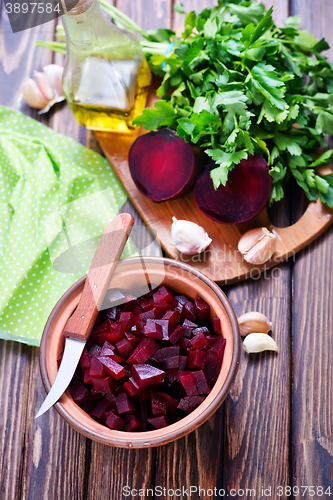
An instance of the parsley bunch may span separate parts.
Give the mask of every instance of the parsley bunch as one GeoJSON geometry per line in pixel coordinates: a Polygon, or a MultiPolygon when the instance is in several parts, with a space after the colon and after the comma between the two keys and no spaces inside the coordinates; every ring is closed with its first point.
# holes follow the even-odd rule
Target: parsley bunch
{"type": "MultiPolygon", "coordinates": [[[[198,13],[191,11],[186,16],[184,33],[179,38],[171,30],[155,30],[142,34],[152,42],[172,42],[171,49],[163,55],[146,53],[151,70],[164,78],[156,94],[162,99],[157,101],[154,108],[147,108],[133,122],[151,131],[164,126],[174,129],[187,142],[200,145],[218,166],[210,172],[215,187],[226,184],[229,171],[242,160],[255,153],[266,157],[272,178],[271,202],[281,200],[284,195],[284,182],[291,173],[311,201],[319,198],[333,208],[333,174],[321,175],[316,173],[315,167],[327,163],[333,156],[333,150],[327,151],[314,161],[319,147],[325,146],[324,134],[333,135],[333,67],[320,52],[329,48],[324,39],[318,41],[306,31],[299,29],[300,20],[297,16],[288,18],[284,28],[277,28],[272,19],[272,9],[266,11],[263,4],[246,0],[218,0],[218,6],[198,13]]],[[[176,6],[176,11],[185,13],[181,4],[176,6]]]]}

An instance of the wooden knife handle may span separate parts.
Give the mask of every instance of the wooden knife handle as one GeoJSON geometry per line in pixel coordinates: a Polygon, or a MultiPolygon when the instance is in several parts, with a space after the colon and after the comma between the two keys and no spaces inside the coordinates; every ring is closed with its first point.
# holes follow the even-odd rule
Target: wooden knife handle
{"type": "Polygon", "coordinates": [[[100,240],[92,261],[78,306],[74,313],[69,319],[65,327],[64,332],[65,336],[79,339],[85,341],[89,336],[109,285],[111,279],[119,260],[134,223],[134,219],[131,214],[123,213],[115,217],[106,229],[100,240]]]}

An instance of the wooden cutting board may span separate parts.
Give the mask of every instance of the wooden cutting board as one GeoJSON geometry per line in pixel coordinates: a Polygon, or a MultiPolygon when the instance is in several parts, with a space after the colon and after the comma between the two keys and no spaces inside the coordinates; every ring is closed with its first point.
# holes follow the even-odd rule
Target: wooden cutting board
{"type": "MultiPolygon", "coordinates": [[[[127,160],[130,147],[136,138],[142,131],[135,135],[127,135],[111,133],[96,132],[97,138],[106,156],[114,168],[130,199],[146,224],[154,230],[163,248],[168,255],[173,258],[191,265],[213,280],[221,284],[226,284],[254,276],[274,266],[278,266],[280,262],[291,258],[300,250],[309,244],[329,226],[333,219],[333,211],[320,201],[310,203],[304,214],[294,225],[283,228],[277,228],[269,221],[266,209],[249,222],[233,225],[216,223],[205,216],[196,207],[192,193],[185,197],[175,200],[159,203],[153,202],[144,196],[136,187],[130,174],[127,160]],[[250,229],[264,225],[278,237],[277,249],[271,260],[262,266],[254,266],[245,262],[237,248],[238,242],[242,234],[250,229]],[[190,256],[182,254],[173,246],[171,239],[171,232],[172,216],[197,223],[204,228],[212,240],[211,246],[201,255],[190,256]]],[[[152,105],[154,98],[153,91],[148,100],[148,105],[152,105]]],[[[326,173],[330,172],[329,166],[326,173]]]]}

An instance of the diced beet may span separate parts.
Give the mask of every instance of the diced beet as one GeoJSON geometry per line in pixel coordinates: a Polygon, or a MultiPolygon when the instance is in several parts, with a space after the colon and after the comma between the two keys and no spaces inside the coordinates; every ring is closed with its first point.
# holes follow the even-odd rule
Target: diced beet
{"type": "Polygon", "coordinates": [[[195,314],[200,320],[204,320],[209,318],[210,314],[210,306],[200,297],[199,297],[195,300],[194,307],[195,314]]]}
{"type": "Polygon", "coordinates": [[[151,399],[152,413],[154,416],[157,415],[165,415],[167,411],[165,399],[160,396],[160,395],[153,391],[151,391],[151,399]]]}
{"type": "Polygon", "coordinates": [[[114,353],[112,357],[110,356],[115,362],[119,364],[123,362],[124,360],[124,358],[119,355],[115,353],[114,353]]]}
{"type": "Polygon", "coordinates": [[[133,312],[137,302],[137,298],[134,296],[130,294],[123,299],[124,301],[121,308],[122,312],[133,312]]]}
{"type": "Polygon", "coordinates": [[[136,331],[144,333],[144,326],[145,326],[148,319],[156,319],[160,317],[160,312],[155,308],[154,308],[150,310],[139,314],[136,319],[136,331]]]}
{"type": "Polygon", "coordinates": [[[139,303],[140,305],[144,311],[148,311],[154,308],[154,303],[153,299],[140,298],[139,303]]]}
{"type": "Polygon", "coordinates": [[[198,395],[198,391],[193,377],[192,372],[188,371],[184,372],[180,372],[179,375],[179,379],[188,397],[189,396],[194,396],[198,395]]]}
{"type": "Polygon", "coordinates": [[[211,359],[207,363],[205,370],[204,368],[204,373],[206,378],[209,385],[212,385],[217,379],[219,375],[221,369],[222,363],[222,359],[220,359],[216,356],[215,358],[211,359]]]}
{"type": "Polygon", "coordinates": [[[98,335],[98,344],[103,344],[108,340],[109,332],[104,332],[106,333],[102,333],[98,335]]]}
{"type": "Polygon", "coordinates": [[[205,367],[205,353],[202,351],[198,349],[195,350],[189,353],[188,363],[188,367],[191,369],[204,369],[205,367]]]}
{"type": "Polygon", "coordinates": [[[107,375],[101,378],[92,377],[92,381],[95,391],[100,392],[111,394],[115,389],[116,387],[116,382],[114,378],[110,375],[107,375]]]}
{"type": "Polygon", "coordinates": [[[127,412],[134,411],[136,409],[135,405],[133,401],[126,392],[119,394],[116,399],[116,402],[117,410],[120,415],[127,412]]]}
{"type": "Polygon", "coordinates": [[[179,368],[174,368],[166,371],[166,376],[168,379],[170,383],[171,383],[175,382],[179,380],[179,368]]]}
{"type": "Polygon", "coordinates": [[[184,333],[184,328],[180,325],[179,324],[169,336],[169,341],[174,345],[180,340],[184,333]]]}
{"type": "Polygon", "coordinates": [[[101,349],[101,347],[97,345],[95,345],[89,350],[89,354],[90,358],[96,357],[97,359],[100,355],[101,349]]]}
{"type": "Polygon", "coordinates": [[[132,345],[126,337],[116,343],[116,346],[118,350],[120,355],[124,358],[131,354],[132,350],[133,352],[133,347],[132,345]]]}
{"type": "Polygon", "coordinates": [[[132,312],[121,312],[119,320],[119,323],[121,324],[123,332],[131,330],[129,329],[136,324],[136,319],[132,312]]]}
{"type": "Polygon", "coordinates": [[[90,359],[88,351],[85,347],[82,352],[80,360],[80,364],[83,370],[88,370],[90,367],[90,359]]]}
{"type": "Polygon", "coordinates": [[[90,373],[90,369],[84,371],[84,377],[83,382],[86,384],[91,384],[92,382],[92,378],[90,373]]]}
{"type": "Polygon", "coordinates": [[[171,305],[165,302],[155,302],[155,308],[160,311],[161,315],[165,313],[167,311],[171,309],[172,307],[171,305]]]}
{"type": "Polygon", "coordinates": [[[102,420],[103,415],[107,410],[111,408],[112,404],[106,397],[103,397],[94,403],[89,413],[91,417],[98,418],[96,419],[102,420]]]}
{"type": "Polygon", "coordinates": [[[200,211],[213,220],[222,223],[236,224],[250,220],[262,211],[266,204],[270,195],[272,178],[269,173],[269,167],[264,158],[258,155],[253,155],[240,161],[228,174],[228,180],[225,186],[221,185],[216,189],[214,188],[213,181],[211,177],[211,170],[217,167],[214,161],[209,162],[205,170],[199,177],[196,182],[194,189],[194,194],[195,202],[200,211]]]}
{"type": "Polygon", "coordinates": [[[221,332],[221,322],[220,318],[214,318],[213,321],[213,328],[215,332],[221,332]]]}
{"type": "Polygon", "coordinates": [[[127,363],[132,364],[134,363],[141,364],[145,363],[151,356],[153,356],[158,349],[158,345],[153,339],[147,338],[143,338],[138,345],[134,350],[132,354],[127,358],[127,363]]]}
{"type": "Polygon", "coordinates": [[[135,386],[131,380],[127,380],[123,385],[124,390],[132,397],[138,394],[138,390],[136,386],[135,386]]]}
{"type": "Polygon", "coordinates": [[[181,305],[185,305],[185,304],[188,300],[188,298],[184,295],[176,295],[175,298],[179,304],[180,303],[181,305]]]}
{"type": "Polygon", "coordinates": [[[106,393],[104,397],[114,406],[116,405],[116,396],[115,398],[114,394],[108,393],[107,395],[106,393]]]}
{"type": "Polygon", "coordinates": [[[165,400],[167,408],[168,409],[176,408],[178,403],[177,401],[168,394],[167,393],[163,393],[156,391],[157,394],[165,400]]]}
{"type": "Polygon", "coordinates": [[[118,430],[122,430],[126,422],[126,421],[119,416],[118,413],[113,410],[107,413],[105,422],[108,427],[112,429],[118,430]]]}
{"type": "MultiPolygon", "coordinates": [[[[179,341],[178,343],[180,347],[181,352],[187,354],[187,348],[190,344],[190,339],[183,336],[179,341]]],[[[184,331],[185,333],[185,330],[184,331]]]]}
{"type": "Polygon", "coordinates": [[[169,336],[171,327],[169,320],[165,320],[159,319],[160,320],[156,320],[156,323],[160,325],[161,325],[162,328],[163,340],[169,340],[169,336]]]}
{"type": "Polygon", "coordinates": [[[198,349],[201,347],[205,346],[208,342],[206,338],[206,337],[202,331],[200,331],[200,332],[190,339],[190,343],[193,348],[198,349]]]}
{"type": "Polygon", "coordinates": [[[218,339],[211,348],[210,351],[216,353],[216,355],[222,358],[224,353],[226,341],[222,336],[223,335],[219,335],[218,338],[218,339]]]}
{"type": "Polygon", "coordinates": [[[195,323],[186,318],[183,323],[183,327],[187,329],[193,329],[198,328],[198,324],[195,323]]]}
{"type": "Polygon", "coordinates": [[[134,348],[140,341],[140,337],[131,332],[125,332],[125,336],[134,348]]]}
{"type": "Polygon", "coordinates": [[[90,397],[90,391],[80,382],[78,382],[71,386],[70,387],[70,391],[74,401],[80,406],[87,402],[90,397]]]}
{"type": "Polygon", "coordinates": [[[147,421],[154,427],[157,429],[159,429],[165,427],[169,425],[169,423],[165,415],[160,415],[162,416],[147,417],[147,421]]]}
{"type": "Polygon", "coordinates": [[[96,377],[100,378],[104,376],[105,372],[105,369],[103,365],[100,360],[94,357],[91,359],[90,372],[91,377],[96,377]]]}
{"type": "Polygon", "coordinates": [[[162,365],[163,369],[166,370],[172,369],[175,368],[179,368],[179,360],[180,356],[178,355],[176,356],[171,357],[164,359],[163,358],[162,365]]]}
{"type": "Polygon", "coordinates": [[[193,411],[205,398],[201,396],[186,396],[188,397],[183,397],[180,401],[177,407],[179,409],[189,413],[193,411]]]}
{"type": "Polygon", "coordinates": [[[193,334],[193,329],[188,328],[184,328],[184,332],[183,336],[188,339],[192,338],[193,334]]]}
{"type": "Polygon", "coordinates": [[[118,319],[117,316],[117,309],[116,307],[112,307],[110,308],[109,308],[105,311],[106,315],[106,316],[109,320],[116,321],[118,319]]]}
{"type": "Polygon", "coordinates": [[[153,297],[154,303],[159,302],[166,303],[174,307],[177,305],[177,301],[172,294],[168,291],[166,287],[162,285],[154,294],[153,297]]]}
{"type": "Polygon", "coordinates": [[[195,309],[194,302],[192,301],[187,301],[184,306],[183,308],[182,315],[187,319],[192,322],[193,322],[197,319],[195,313],[195,309]]]}
{"type": "Polygon", "coordinates": [[[91,335],[95,335],[107,332],[109,331],[108,322],[109,321],[106,321],[101,324],[97,326],[93,327],[92,332],[91,330],[91,335]]]}
{"type": "Polygon", "coordinates": [[[143,424],[141,417],[138,412],[134,411],[136,412],[125,414],[127,421],[125,428],[125,430],[129,432],[137,430],[144,425],[143,424]]]}
{"type": "Polygon", "coordinates": [[[159,369],[148,364],[143,364],[139,365],[133,365],[131,370],[131,374],[136,381],[140,388],[155,384],[163,381],[165,377],[165,371],[159,369]]]}
{"type": "Polygon", "coordinates": [[[101,350],[99,356],[107,356],[111,357],[114,355],[115,351],[115,347],[111,345],[107,340],[103,345],[101,350]]]}
{"type": "Polygon", "coordinates": [[[144,312],[144,311],[140,305],[138,303],[133,310],[133,312],[132,310],[134,316],[136,317],[143,312],[144,312]]]}
{"type": "Polygon", "coordinates": [[[211,391],[204,373],[202,370],[197,370],[199,371],[194,371],[193,370],[192,375],[195,381],[199,394],[200,395],[204,395],[209,393],[211,391]]]}
{"type": "Polygon", "coordinates": [[[188,357],[186,356],[180,356],[179,361],[179,371],[185,371],[187,367],[187,363],[188,357]]]}
{"type": "Polygon", "coordinates": [[[125,371],[124,367],[119,364],[112,359],[108,357],[100,357],[99,359],[102,364],[105,368],[105,369],[111,376],[117,380],[124,376],[125,375],[125,371]]]}
{"type": "Polygon", "coordinates": [[[149,338],[153,338],[159,340],[163,339],[162,326],[156,322],[159,320],[148,319],[146,324],[144,327],[144,334],[149,338]]]}
{"type": "Polygon", "coordinates": [[[112,345],[114,345],[120,340],[125,337],[124,336],[124,335],[122,327],[120,323],[118,321],[110,326],[110,332],[108,336],[108,339],[112,345]]]}
{"type": "Polygon", "coordinates": [[[211,346],[215,344],[219,337],[219,336],[215,334],[216,335],[206,335],[206,337],[210,345],[211,346]]]}
{"type": "Polygon", "coordinates": [[[209,329],[205,326],[201,326],[201,327],[196,328],[192,330],[193,336],[197,335],[198,333],[202,332],[205,336],[210,334],[210,333],[209,329]]]}
{"type": "Polygon", "coordinates": [[[195,181],[203,166],[202,155],[195,155],[191,145],[178,136],[176,132],[168,128],[161,128],[161,129],[144,134],[138,137],[132,145],[129,151],[128,160],[130,172],[133,180],[139,190],[148,198],[155,202],[159,202],[184,196],[192,190],[195,181]]]}
{"type": "Polygon", "coordinates": [[[180,348],[177,344],[176,346],[162,348],[158,350],[159,355],[161,360],[162,361],[168,358],[175,357],[173,356],[178,356],[180,352],[180,348]]]}
{"type": "Polygon", "coordinates": [[[178,322],[180,318],[180,314],[175,310],[168,310],[164,315],[162,318],[162,320],[169,320],[170,325],[172,326],[177,322],[178,322]]]}

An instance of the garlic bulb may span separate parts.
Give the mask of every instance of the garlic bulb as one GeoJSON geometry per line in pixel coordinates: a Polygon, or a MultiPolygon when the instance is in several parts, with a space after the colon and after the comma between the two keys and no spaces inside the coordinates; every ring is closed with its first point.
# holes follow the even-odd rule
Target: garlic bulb
{"type": "Polygon", "coordinates": [[[62,78],[63,68],[60,66],[55,64],[51,64],[44,67],[42,72],[33,72],[34,79],[28,78],[23,84],[21,90],[23,98],[28,105],[35,108],[40,109],[39,114],[46,113],[55,103],[63,101],[65,98],[62,88],[62,78]]]}
{"type": "Polygon", "coordinates": [[[178,220],[174,217],[172,218],[173,222],[171,228],[171,233],[172,241],[175,247],[182,253],[190,255],[194,255],[200,253],[206,249],[212,241],[204,229],[200,226],[192,222],[185,220],[178,220]]]}

